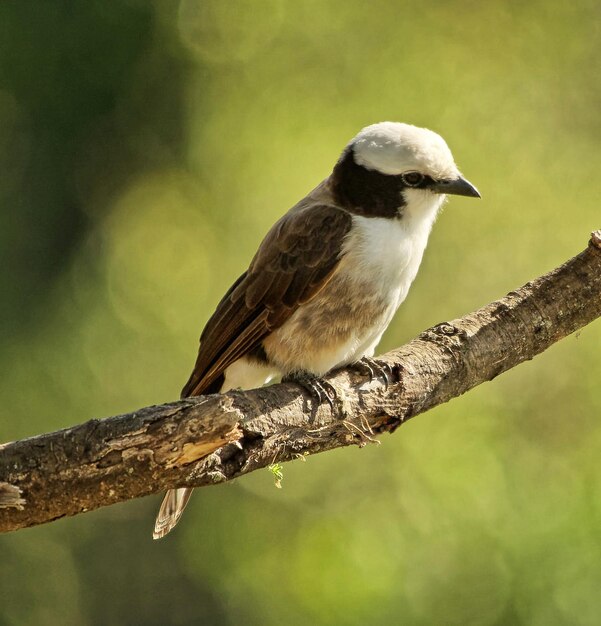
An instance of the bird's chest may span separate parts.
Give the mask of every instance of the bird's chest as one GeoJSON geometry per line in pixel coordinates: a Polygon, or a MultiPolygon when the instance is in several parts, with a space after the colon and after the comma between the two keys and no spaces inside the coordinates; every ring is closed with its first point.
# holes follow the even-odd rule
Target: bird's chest
{"type": "Polygon", "coordinates": [[[372,352],[399,305],[403,301],[416,274],[426,245],[431,223],[422,229],[413,227],[407,221],[382,218],[353,217],[353,226],[343,245],[340,262],[331,279],[311,301],[298,308],[286,323],[265,340],[264,345],[267,353],[282,371],[301,369],[315,373],[324,373],[334,367],[355,361],[367,352],[372,352]]]}
{"type": "Polygon", "coordinates": [[[365,294],[366,297],[391,303],[396,308],[405,297],[409,288],[417,273],[426,245],[431,225],[421,221],[417,223],[409,218],[393,219],[354,217],[353,227],[343,247],[343,255],[339,274],[350,290],[365,294]]]}
{"type": "Polygon", "coordinates": [[[419,267],[427,241],[431,223],[420,229],[403,219],[353,217],[353,226],[343,245],[340,263],[332,278],[324,288],[312,301],[295,312],[294,322],[308,327],[318,322],[317,327],[328,329],[324,333],[344,342],[353,337],[360,342],[381,333],[388,324],[400,304],[405,298],[419,267]]]}

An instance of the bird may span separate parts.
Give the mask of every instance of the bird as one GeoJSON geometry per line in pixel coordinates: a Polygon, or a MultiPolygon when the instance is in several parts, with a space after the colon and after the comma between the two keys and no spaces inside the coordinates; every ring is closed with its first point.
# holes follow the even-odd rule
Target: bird
{"type": "MultiPolygon", "coordinates": [[[[196,364],[181,394],[181,398],[263,386],[274,378],[286,377],[303,381],[321,377],[328,372],[370,358],[416,276],[433,225],[448,194],[481,198],[477,188],[462,176],[444,139],[434,131],[401,122],[381,122],[364,127],[345,147],[331,174],[279,219],[268,232],[247,269],[226,292],[202,331],[196,364]]],[[[168,489],[157,515],[153,538],[162,538],[177,524],[191,495],[192,487],[168,489]]]]}

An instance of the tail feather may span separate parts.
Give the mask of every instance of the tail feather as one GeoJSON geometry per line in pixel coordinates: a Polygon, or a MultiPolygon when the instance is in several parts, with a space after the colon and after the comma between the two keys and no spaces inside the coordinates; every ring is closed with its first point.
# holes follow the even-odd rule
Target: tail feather
{"type": "Polygon", "coordinates": [[[160,539],[170,532],[178,522],[193,492],[193,488],[178,488],[168,490],[165,495],[156,518],[153,539],[160,539]]]}
{"type": "MultiPolygon", "coordinates": [[[[260,387],[271,379],[274,374],[273,367],[264,365],[253,360],[248,360],[243,357],[235,362],[236,367],[230,366],[227,371],[227,383],[223,374],[213,383],[205,387],[199,386],[193,375],[182,393],[182,397],[187,397],[194,386],[196,394],[214,393],[218,392],[223,393],[231,389],[240,387],[247,389],[251,389],[260,387]]],[[[160,539],[169,533],[177,524],[192,494],[193,488],[176,488],[167,491],[160,507],[155,523],[153,538],[160,539]]]]}

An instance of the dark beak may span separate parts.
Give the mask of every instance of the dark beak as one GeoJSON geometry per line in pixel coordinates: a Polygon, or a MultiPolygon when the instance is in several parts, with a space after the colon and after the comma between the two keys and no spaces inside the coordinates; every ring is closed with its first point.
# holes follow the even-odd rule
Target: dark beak
{"type": "Polygon", "coordinates": [[[430,187],[434,193],[456,195],[481,198],[481,196],[477,188],[464,178],[459,177],[455,179],[438,180],[430,187]]]}

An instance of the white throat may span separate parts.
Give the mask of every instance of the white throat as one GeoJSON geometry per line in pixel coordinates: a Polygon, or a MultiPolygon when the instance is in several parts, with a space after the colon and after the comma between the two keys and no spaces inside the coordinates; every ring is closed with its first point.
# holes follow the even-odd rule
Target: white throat
{"type": "Polygon", "coordinates": [[[405,298],[419,268],[431,229],[445,197],[423,190],[405,190],[407,203],[402,210],[402,217],[393,219],[353,216],[354,227],[344,244],[343,251],[353,267],[358,269],[357,275],[369,280],[377,291],[383,294],[388,293],[395,302],[394,311],[405,298]]]}
{"type": "Polygon", "coordinates": [[[445,194],[434,194],[426,190],[408,188],[404,190],[404,195],[406,203],[401,209],[401,222],[405,221],[404,227],[408,235],[416,235],[425,231],[426,240],[437,217],[443,204],[446,200],[445,194]]]}

